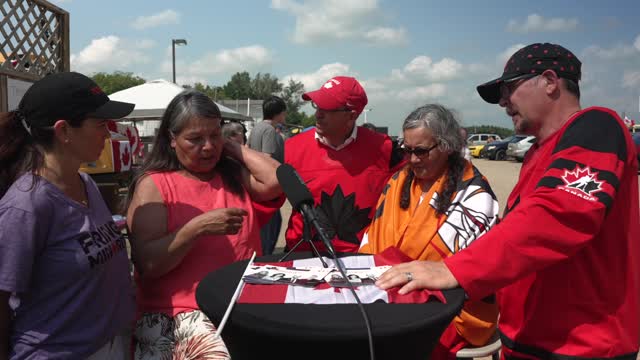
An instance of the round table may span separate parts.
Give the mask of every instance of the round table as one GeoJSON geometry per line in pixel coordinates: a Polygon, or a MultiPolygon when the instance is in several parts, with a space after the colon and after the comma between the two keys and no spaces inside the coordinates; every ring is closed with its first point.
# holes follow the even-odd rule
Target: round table
{"type": "MultiPolygon", "coordinates": [[[[262,358],[269,359],[369,359],[367,332],[360,310],[355,304],[322,305],[310,304],[254,304],[236,303],[221,335],[234,360],[262,358]]],[[[432,301],[422,304],[395,304],[381,303],[363,304],[370,318],[374,342],[376,359],[427,359],[445,328],[460,311],[464,301],[463,289],[443,290],[447,303],[432,301]]],[[[246,260],[234,263],[208,274],[200,283],[196,292],[196,299],[201,309],[215,324],[219,324],[247,264],[246,260]]],[[[288,260],[303,259],[314,256],[310,251],[291,254],[288,260]]],[[[280,254],[255,258],[257,262],[277,262],[280,254]]]]}

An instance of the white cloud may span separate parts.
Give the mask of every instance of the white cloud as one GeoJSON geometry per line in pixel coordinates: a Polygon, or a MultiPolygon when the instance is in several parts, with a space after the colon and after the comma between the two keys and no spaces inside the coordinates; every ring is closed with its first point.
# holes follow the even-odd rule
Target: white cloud
{"type": "Polygon", "coordinates": [[[260,68],[271,63],[272,59],[272,53],[266,48],[259,45],[253,45],[249,46],[230,49],[224,49],[217,52],[208,52],[201,58],[188,65],[188,70],[190,74],[199,75],[207,75],[238,71],[249,71],[260,68]]]}
{"type": "Polygon", "coordinates": [[[76,54],[72,54],[70,60],[72,70],[87,74],[100,71],[104,71],[125,70],[129,65],[151,62],[149,56],[142,52],[138,46],[139,42],[130,42],[113,35],[109,35],[101,38],[93,39],[89,45],[76,54]]]}
{"type": "Polygon", "coordinates": [[[154,47],[155,47],[156,42],[152,40],[148,39],[143,39],[136,42],[136,46],[140,49],[150,49],[154,47]]]}
{"type": "Polygon", "coordinates": [[[474,63],[466,65],[466,66],[468,73],[475,75],[480,75],[485,76],[488,74],[490,74],[495,71],[495,68],[486,64],[480,63],[474,63]]]}
{"type": "Polygon", "coordinates": [[[596,58],[602,60],[614,60],[640,56],[640,35],[637,35],[633,43],[632,44],[626,43],[620,43],[614,44],[607,48],[596,45],[589,46],[583,50],[581,57],[584,59],[596,58]]]}
{"type": "Polygon", "coordinates": [[[500,66],[504,66],[510,57],[516,52],[522,48],[524,48],[526,45],[520,43],[511,46],[499,54],[496,59],[500,66]]]}
{"type": "Polygon", "coordinates": [[[271,3],[271,7],[278,10],[288,10],[294,12],[302,12],[303,9],[304,11],[304,6],[300,4],[295,1],[289,0],[272,0],[271,3]]]}
{"type": "Polygon", "coordinates": [[[480,66],[476,64],[466,66],[454,59],[446,57],[436,62],[430,57],[425,55],[421,55],[414,58],[406,65],[401,69],[392,69],[389,76],[380,81],[391,86],[416,86],[424,84],[426,82],[438,82],[449,81],[463,76],[464,74],[477,72],[480,66]]]}
{"type": "Polygon", "coordinates": [[[638,117],[638,89],[640,89],[640,70],[637,60],[640,56],[640,48],[636,45],[640,45],[640,36],[637,35],[626,43],[620,42],[603,45],[593,45],[582,50],[580,57],[583,62],[583,79],[581,83],[581,101],[585,107],[594,105],[608,107],[620,113],[625,112],[631,117],[638,117]]]}
{"type": "Polygon", "coordinates": [[[401,69],[393,69],[388,76],[376,79],[369,79],[362,82],[371,100],[378,103],[393,100],[398,106],[402,103],[405,108],[424,103],[428,100],[444,96],[447,92],[448,86],[444,82],[459,78],[473,70],[477,71],[478,65],[466,66],[454,59],[445,57],[435,63],[430,56],[422,55],[414,58],[401,69]]]}
{"type": "Polygon", "coordinates": [[[296,73],[284,76],[282,81],[286,84],[291,79],[302,82],[306,91],[311,91],[317,89],[328,80],[336,76],[355,76],[350,70],[349,65],[338,63],[324,64],[316,71],[309,73],[296,73]]]}
{"type": "Polygon", "coordinates": [[[359,81],[367,93],[381,92],[385,90],[387,86],[386,86],[384,82],[376,79],[368,79],[370,80],[365,80],[359,81]]]}
{"type": "MultiPolygon", "coordinates": [[[[258,71],[271,64],[273,57],[270,50],[260,45],[253,45],[231,49],[224,49],[217,52],[208,52],[199,58],[193,61],[189,61],[180,56],[176,55],[176,82],[180,84],[192,84],[196,82],[200,82],[204,84],[211,84],[212,82],[207,80],[210,76],[217,75],[228,75],[240,71],[247,71],[251,73],[256,70],[258,71]]],[[[167,59],[160,64],[160,71],[170,78],[172,73],[171,45],[164,52],[164,58],[167,59]]]]}
{"type": "Polygon", "coordinates": [[[623,82],[622,80],[623,87],[627,88],[636,89],[640,88],[640,71],[626,71],[623,76],[623,82]]]}
{"type": "Polygon", "coordinates": [[[134,28],[139,30],[161,26],[165,25],[176,24],[180,23],[180,14],[174,10],[168,9],[161,12],[147,16],[141,16],[137,17],[131,25],[134,28]]]}
{"type": "Polygon", "coordinates": [[[403,73],[406,76],[415,77],[417,76],[424,80],[437,81],[448,80],[460,76],[463,67],[462,64],[455,60],[450,58],[446,58],[434,63],[430,57],[426,56],[418,56],[405,66],[403,73]]]}
{"type": "Polygon", "coordinates": [[[569,32],[577,29],[578,21],[576,18],[545,18],[537,14],[532,14],[527,17],[523,24],[520,20],[512,19],[508,22],[507,29],[510,32],[521,33],[544,32],[569,32]]]}
{"type": "Polygon", "coordinates": [[[395,92],[397,99],[402,100],[413,101],[417,101],[431,99],[443,96],[446,92],[446,85],[438,83],[434,83],[424,86],[418,86],[411,88],[403,89],[399,91],[395,92]]]}
{"type": "Polygon", "coordinates": [[[606,60],[610,60],[622,58],[634,55],[639,51],[635,49],[635,47],[627,45],[616,45],[610,48],[603,48],[597,45],[593,45],[586,48],[583,53],[583,58],[591,56],[601,59],[606,60]]]}
{"type": "Polygon", "coordinates": [[[349,40],[360,41],[368,44],[381,45],[403,45],[407,43],[407,32],[403,27],[374,26],[384,22],[386,17],[384,11],[379,8],[377,0],[329,0],[307,1],[303,3],[293,0],[271,0],[272,9],[283,11],[295,16],[295,27],[292,38],[294,42],[301,44],[349,40]]]}
{"type": "Polygon", "coordinates": [[[407,44],[407,37],[406,30],[402,28],[379,27],[369,31],[364,34],[364,38],[372,43],[381,44],[396,45],[407,44]]]}

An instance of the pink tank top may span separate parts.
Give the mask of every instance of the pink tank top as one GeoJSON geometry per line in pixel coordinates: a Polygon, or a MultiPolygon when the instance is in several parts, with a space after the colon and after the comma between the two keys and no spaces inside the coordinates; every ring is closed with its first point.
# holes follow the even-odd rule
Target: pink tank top
{"type": "Polygon", "coordinates": [[[180,264],[163,276],[153,279],[143,279],[136,274],[139,314],[147,312],[158,312],[173,316],[179,313],[193,310],[198,308],[195,298],[195,290],[201,279],[212,271],[236,261],[250,258],[253,252],[261,253],[260,233],[255,211],[249,194],[245,192],[243,199],[224,189],[222,178],[218,174],[211,181],[205,182],[189,178],[177,172],[164,172],[150,175],[160,192],[167,210],[167,229],[169,233],[174,232],[193,218],[210,210],[233,207],[245,209],[248,213],[238,234],[234,235],[206,235],[198,238],[180,264]]]}

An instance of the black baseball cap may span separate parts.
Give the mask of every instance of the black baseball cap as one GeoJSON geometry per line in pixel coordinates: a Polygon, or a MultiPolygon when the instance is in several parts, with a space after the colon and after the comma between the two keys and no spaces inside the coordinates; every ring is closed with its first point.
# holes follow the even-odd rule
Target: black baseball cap
{"type": "Polygon", "coordinates": [[[581,78],[581,62],[572,52],[559,45],[548,43],[535,43],[522,48],[512,55],[505,65],[503,73],[501,77],[478,86],[477,90],[480,96],[488,103],[497,104],[500,99],[500,87],[503,82],[526,75],[540,75],[546,70],[553,70],[559,77],[569,79],[578,82],[581,78]]]}
{"type": "Polygon", "coordinates": [[[34,83],[24,95],[19,105],[18,109],[30,126],[41,127],[52,126],[56,121],[61,119],[68,120],[83,117],[91,117],[101,119],[120,119],[132,112],[134,104],[116,101],[112,101],[94,81],[82,74],[74,72],[64,72],[49,75],[34,83]]]}

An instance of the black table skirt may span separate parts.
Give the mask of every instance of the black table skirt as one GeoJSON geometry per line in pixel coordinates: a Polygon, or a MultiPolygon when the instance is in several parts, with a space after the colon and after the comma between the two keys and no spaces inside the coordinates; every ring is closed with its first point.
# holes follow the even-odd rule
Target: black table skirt
{"type": "MultiPolygon", "coordinates": [[[[234,360],[252,359],[369,359],[366,326],[357,305],[349,304],[327,305],[303,304],[249,304],[237,303],[222,332],[222,336],[234,360]]],[[[398,304],[376,303],[364,305],[370,319],[374,340],[376,359],[427,359],[443,331],[462,307],[465,295],[461,289],[443,291],[448,303],[443,304],[436,300],[423,304],[398,304]]],[[[239,261],[211,273],[200,282],[196,292],[196,299],[203,312],[218,326],[248,261],[239,261]]],[[[293,253],[288,260],[309,258],[313,255],[309,252],[293,253]]],[[[258,257],[255,262],[276,262],[280,255],[258,257]]]]}

